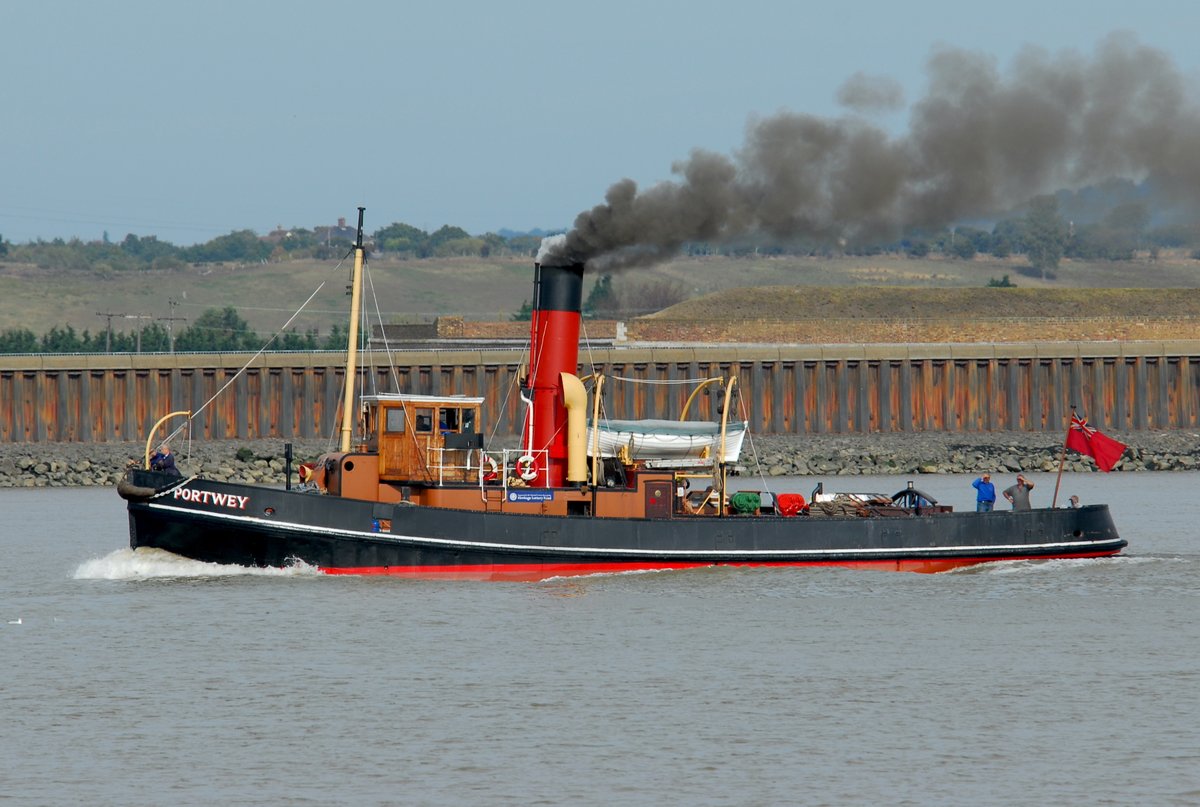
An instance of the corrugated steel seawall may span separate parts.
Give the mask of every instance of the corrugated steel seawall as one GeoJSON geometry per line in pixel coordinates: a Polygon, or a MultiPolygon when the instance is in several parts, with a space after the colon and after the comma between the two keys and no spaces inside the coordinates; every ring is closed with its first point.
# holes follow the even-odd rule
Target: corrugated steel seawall
{"type": "MultiPolygon", "coordinates": [[[[636,348],[584,351],[580,357],[599,366],[608,377],[604,407],[611,418],[677,418],[692,387],[680,381],[738,373],[739,408],[757,433],[852,433],[926,431],[1063,431],[1073,402],[1099,427],[1110,429],[1183,429],[1200,427],[1200,340],[1168,342],[1109,342],[636,348]],[[624,379],[655,382],[635,385],[624,379]]],[[[340,353],[284,353],[280,354],[64,355],[0,357],[0,442],[141,440],[161,415],[174,410],[195,410],[194,438],[313,438],[334,433],[344,373],[340,353]]],[[[485,431],[505,435],[518,430],[523,410],[515,385],[522,368],[522,354],[513,350],[394,352],[395,374],[384,366],[366,371],[378,392],[485,395],[485,431]]],[[[697,414],[716,418],[721,395],[699,396],[697,414]]]]}

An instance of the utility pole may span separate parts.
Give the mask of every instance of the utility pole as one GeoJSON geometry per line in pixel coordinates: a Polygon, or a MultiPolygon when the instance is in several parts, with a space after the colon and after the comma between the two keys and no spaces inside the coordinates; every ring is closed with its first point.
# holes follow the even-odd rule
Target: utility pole
{"type": "Polygon", "coordinates": [[[117,317],[124,318],[129,316],[123,313],[105,312],[97,312],[97,316],[103,317],[107,319],[106,334],[106,353],[111,353],[112,331],[112,320],[117,317]]]}
{"type": "Polygon", "coordinates": [[[173,354],[175,349],[173,331],[173,321],[186,321],[187,317],[178,317],[174,316],[174,309],[181,303],[173,298],[168,298],[169,316],[164,318],[160,317],[157,321],[165,321],[168,323],[169,351],[173,354]]]}
{"type": "Polygon", "coordinates": [[[127,315],[123,318],[137,320],[136,345],[136,353],[141,354],[142,320],[149,320],[154,318],[148,315],[127,315]]]}

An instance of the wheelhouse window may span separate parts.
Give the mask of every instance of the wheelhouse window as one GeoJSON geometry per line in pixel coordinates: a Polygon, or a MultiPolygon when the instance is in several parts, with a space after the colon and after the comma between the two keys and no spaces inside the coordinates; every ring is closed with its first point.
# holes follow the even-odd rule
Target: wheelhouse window
{"type": "Polygon", "coordinates": [[[419,433],[428,433],[433,432],[434,428],[433,418],[434,416],[434,409],[427,407],[415,408],[415,431],[419,433]]]}
{"type": "Polygon", "coordinates": [[[386,414],[385,431],[391,433],[403,433],[405,430],[405,409],[396,407],[386,409],[386,414]]]}
{"type": "Polygon", "coordinates": [[[457,408],[441,408],[440,412],[439,431],[446,432],[456,433],[460,431],[460,410],[457,408]]]}

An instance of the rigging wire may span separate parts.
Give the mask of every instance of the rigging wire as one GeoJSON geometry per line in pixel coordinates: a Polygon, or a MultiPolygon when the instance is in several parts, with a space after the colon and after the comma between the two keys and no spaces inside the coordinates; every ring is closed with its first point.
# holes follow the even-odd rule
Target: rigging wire
{"type": "MultiPolygon", "coordinates": [[[[331,419],[330,431],[326,438],[326,445],[324,453],[329,453],[333,451],[336,445],[340,447],[340,429],[336,419],[331,419]]],[[[344,400],[345,385],[347,381],[344,376],[339,384],[337,401],[344,400]]]]}
{"type": "MultiPolygon", "coordinates": [[[[593,376],[597,375],[598,371],[596,362],[590,338],[587,332],[586,320],[581,317],[580,322],[584,337],[584,342],[589,358],[590,366],[593,376]]],[[[606,425],[610,422],[604,405],[603,397],[600,397],[599,410],[600,420],[606,425]]],[[[593,388],[597,392],[602,393],[602,389],[596,383],[593,388]]],[[[593,424],[593,428],[598,428],[599,424],[593,424]]]]}
{"type": "Polygon", "coordinates": [[[380,325],[383,343],[394,385],[394,389],[399,393],[400,387],[398,373],[395,363],[394,355],[387,337],[387,333],[379,306],[377,294],[373,284],[373,278],[369,272],[365,272],[371,300],[374,305],[376,317],[380,325]]]}
{"type": "MultiPolygon", "coordinates": [[[[774,501],[775,494],[763,473],[762,461],[760,461],[754,441],[752,428],[747,427],[745,431],[755,463],[757,474],[762,484],[765,491],[770,494],[774,501]]],[[[739,411],[744,421],[749,425],[749,417],[746,410],[746,406],[744,398],[739,395],[738,400],[739,411]]]]}
{"type": "MultiPolygon", "coordinates": [[[[175,437],[185,428],[190,427],[193,421],[200,415],[220,396],[280,337],[294,320],[300,315],[322,290],[329,281],[328,276],[318,286],[305,301],[271,337],[260,347],[258,351],[205,402],[186,419],[185,423],[177,427],[164,439],[169,441],[175,437]]],[[[331,274],[341,268],[347,258],[352,251],[344,255],[330,271],[331,274]]]]}
{"type": "MultiPolygon", "coordinates": [[[[535,359],[532,354],[532,333],[536,331],[536,318],[540,312],[536,307],[531,314],[531,342],[529,350],[530,359],[526,376],[530,383],[530,391],[532,396],[532,382],[534,375],[534,363],[535,359]]],[[[533,412],[532,397],[526,407],[526,411],[521,430],[522,444],[525,440],[526,426],[532,422],[530,417],[533,412]]],[[[539,368],[546,343],[546,339],[539,339],[539,352],[536,359],[539,368]]],[[[523,446],[534,451],[532,427],[528,431],[528,444],[523,446]]]]}
{"type": "Polygon", "coordinates": [[[584,345],[588,355],[591,372],[597,374],[597,365],[592,347],[591,341],[587,331],[586,321],[581,315],[580,322],[581,329],[583,333],[584,345]]]}
{"type": "MultiPolygon", "coordinates": [[[[514,376],[508,384],[500,407],[497,411],[501,413],[496,419],[488,436],[488,444],[495,440],[499,430],[500,422],[503,418],[503,414],[507,411],[509,401],[514,390],[520,382],[519,376],[514,376]]],[[[529,349],[527,346],[522,352],[518,366],[524,365],[529,353],[529,349]]]]}

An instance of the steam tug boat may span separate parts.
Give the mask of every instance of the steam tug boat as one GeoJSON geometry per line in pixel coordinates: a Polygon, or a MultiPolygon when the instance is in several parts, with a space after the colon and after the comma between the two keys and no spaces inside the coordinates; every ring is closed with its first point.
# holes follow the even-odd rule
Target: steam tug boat
{"type": "MultiPolygon", "coordinates": [[[[342,420],[340,449],[300,467],[302,485],[278,487],[169,476],[146,466],[131,468],[117,489],[127,501],[131,548],[153,547],[201,561],[268,568],[304,563],[334,574],[377,574],[495,580],[534,580],[570,575],[719,566],[833,566],[936,572],[989,561],[1112,556],[1127,544],[1118,534],[1106,505],[982,513],[956,512],[910,486],[892,496],[816,492],[809,502],[802,495],[730,490],[730,470],[738,458],[747,423],[729,420],[734,379],[709,379],[725,388],[721,422],[604,421],[599,405],[604,378],[576,376],[584,265],[551,265],[536,263],[529,368],[520,391],[526,410],[519,449],[489,450],[480,431],[482,398],[394,393],[355,396],[348,382],[342,420]]],[[[364,250],[360,207],[353,277],[347,379],[353,379],[364,250]]]]}

